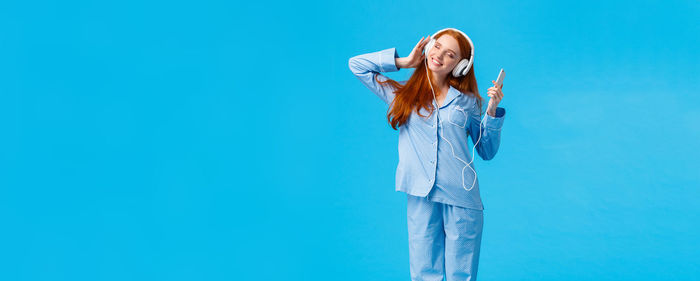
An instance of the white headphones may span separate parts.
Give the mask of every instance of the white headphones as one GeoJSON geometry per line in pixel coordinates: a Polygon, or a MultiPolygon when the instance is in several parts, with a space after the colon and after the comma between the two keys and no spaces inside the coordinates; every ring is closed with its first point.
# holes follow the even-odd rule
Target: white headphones
{"type": "Polygon", "coordinates": [[[426,45],[424,50],[426,63],[425,62],[426,73],[432,93],[434,98],[437,116],[437,122],[442,130],[440,137],[449,144],[452,151],[452,156],[461,162],[465,165],[462,170],[462,186],[465,191],[471,191],[475,185],[477,178],[476,171],[471,166],[475,156],[475,148],[481,139],[482,131],[482,123],[485,128],[486,120],[484,116],[479,125],[479,136],[472,149],[472,159],[468,162],[458,157],[455,152],[454,147],[448,139],[444,137],[444,126],[441,124],[438,104],[428,71],[427,62],[428,59],[427,54],[434,44],[436,40],[435,40],[434,36],[443,31],[448,29],[460,32],[468,41],[471,47],[471,54],[469,59],[462,59],[452,71],[452,75],[456,78],[467,74],[473,63],[474,53],[474,46],[470,38],[466,34],[459,30],[452,28],[446,28],[437,32],[432,36],[430,41],[426,45]],[[471,169],[474,175],[474,180],[471,186],[467,189],[464,174],[466,168],[471,169]]]}
{"type": "Polygon", "coordinates": [[[469,44],[471,48],[470,57],[467,59],[463,59],[456,65],[452,71],[452,75],[455,77],[460,77],[466,75],[470,69],[473,63],[474,53],[474,45],[470,38],[463,32],[457,29],[453,28],[446,28],[441,30],[440,30],[431,36],[431,38],[424,48],[424,52],[427,58],[427,56],[430,50],[434,45],[436,41],[435,36],[441,32],[446,30],[450,30],[457,31],[465,37],[469,44]]]}

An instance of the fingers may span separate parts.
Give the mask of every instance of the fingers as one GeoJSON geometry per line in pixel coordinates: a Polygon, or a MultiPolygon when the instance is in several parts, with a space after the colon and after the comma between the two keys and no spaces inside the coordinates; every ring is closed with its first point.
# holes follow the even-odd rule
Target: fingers
{"type": "Polygon", "coordinates": [[[503,97],[503,93],[501,91],[497,90],[493,89],[495,90],[489,90],[488,92],[490,97],[495,98],[498,100],[501,100],[503,97]]]}
{"type": "Polygon", "coordinates": [[[503,96],[502,92],[498,92],[498,91],[494,93],[494,96],[496,100],[500,101],[503,97],[503,96]]]}
{"type": "Polygon", "coordinates": [[[421,40],[416,44],[416,48],[418,48],[423,46],[430,40],[430,36],[426,37],[421,37],[421,40]]]}
{"type": "Polygon", "coordinates": [[[423,44],[424,40],[424,38],[423,36],[419,42],[418,42],[414,48],[414,50],[420,49],[418,48],[423,44]]]}
{"type": "Polygon", "coordinates": [[[503,84],[500,85],[500,86],[496,84],[495,80],[492,80],[492,83],[496,86],[497,86],[502,89],[503,88],[503,84]]]}
{"type": "Polygon", "coordinates": [[[496,102],[500,102],[501,101],[503,96],[501,95],[499,95],[495,93],[489,93],[488,95],[490,98],[496,102]]]}
{"type": "Polygon", "coordinates": [[[500,87],[493,86],[493,87],[488,88],[487,93],[489,97],[495,99],[496,101],[500,101],[503,97],[504,96],[502,91],[500,87]]]}
{"type": "Polygon", "coordinates": [[[430,36],[426,36],[428,37],[422,37],[420,41],[419,41],[411,52],[411,53],[410,57],[414,58],[411,60],[415,60],[417,59],[422,60],[425,55],[423,52],[423,50],[425,46],[429,41],[430,40],[430,36]]]}
{"type": "Polygon", "coordinates": [[[494,80],[492,80],[492,82],[494,85],[494,86],[489,88],[489,90],[497,90],[502,97],[503,94],[502,92],[503,84],[499,85],[498,86],[494,80]]]}
{"type": "Polygon", "coordinates": [[[423,48],[424,48],[430,40],[430,36],[426,36],[428,37],[425,37],[425,39],[421,41],[421,51],[422,49],[423,48]]]}

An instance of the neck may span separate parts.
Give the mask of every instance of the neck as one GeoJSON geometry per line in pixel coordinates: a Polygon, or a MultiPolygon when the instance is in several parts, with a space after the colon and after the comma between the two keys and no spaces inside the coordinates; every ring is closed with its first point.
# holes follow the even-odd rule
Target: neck
{"type": "Polygon", "coordinates": [[[434,72],[430,72],[431,76],[431,81],[433,85],[434,88],[435,86],[436,95],[438,95],[446,90],[449,86],[446,77],[438,75],[437,76],[434,72]]]}

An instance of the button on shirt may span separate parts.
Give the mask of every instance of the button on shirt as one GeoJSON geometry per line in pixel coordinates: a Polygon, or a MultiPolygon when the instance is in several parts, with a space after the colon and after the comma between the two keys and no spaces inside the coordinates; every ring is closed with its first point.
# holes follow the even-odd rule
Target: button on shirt
{"type": "MultiPolygon", "coordinates": [[[[470,136],[473,143],[477,143],[476,151],[483,160],[491,160],[498,150],[505,111],[501,106],[496,109],[496,118],[486,114],[482,117],[474,96],[465,94],[450,86],[443,103],[439,108],[439,121],[436,112],[431,113],[421,108],[421,117],[414,111],[405,124],[399,126],[399,161],[396,172],[396,191],[401,191],[414,196],[427,197],[432,201],[468,208],[483,210],[483,205],[480,196],[478,179],[475,183],[474,163],[467,165],[472,159],[471,152],[472,144],[467,143],[470,136]],[[480,130],[481,138],[478,142],[480,130]]],[[[398,56],[395,48],[359,55],[349,59],[349,68],[360,81],[389,106],[395,97],[393,88],[388,84],[381,85],[375,80],[375,76],[382,81],[389,79],[381,73],[398,71],[394,61],[398,56]]],[[[406,81],[399,81],[403,86],[406,81]]],[[[433,100],[433,107],[437,106],[433,100]]]]}

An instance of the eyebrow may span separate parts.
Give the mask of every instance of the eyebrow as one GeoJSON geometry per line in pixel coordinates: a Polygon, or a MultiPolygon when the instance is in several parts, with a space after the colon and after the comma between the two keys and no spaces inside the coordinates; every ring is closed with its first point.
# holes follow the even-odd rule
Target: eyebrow
{"type": "MultiPolygon", "coordinates": [[[[447,49],[455,54],[457,54],[454,50],[447,48],[447,49]]],[[[442,44],[436,41],[437,44],[442,45],[442,44]]]]}

